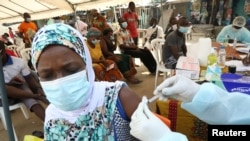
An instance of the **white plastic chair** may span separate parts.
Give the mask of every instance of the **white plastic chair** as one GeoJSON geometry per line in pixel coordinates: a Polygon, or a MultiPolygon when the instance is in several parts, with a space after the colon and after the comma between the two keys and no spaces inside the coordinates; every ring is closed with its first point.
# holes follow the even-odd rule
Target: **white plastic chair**
{"type": "MultiPolygon", "coordinates": [[[[9,110],[12,111],[17,109],[20,108],[23,113],[23,114],[26,120],[27,119],[29,118],[29,113],[26,107],[23,102],[19,102],[19,103],[13,105],[9,105],[9,110]]],[[[5,117],[4,110],[2,106],[0,106],[0,117],[3,124],[4,129],[7,130],[6,120],[5,117]]],[[[18,139],[13,125],[12,124],[13,129],[14,137],[15,135],[15,140],[18,141],[18,139]]]]}
{"type": "Polygon", "coordinates": [[[25,48],[20,51],[21,57],[27,64],[30,59],[31,49],[31,48],[25,48]]]}
{"type": "Polygon", "coordinates": [[[8,45],[7,47],[6,45],[6,49],[12,50],[15,54],[16,56],[20,57],[18,51],[17,50],[17,46],[15,45],[8,45]]]}
{"type": "Polygon", "coordinates": [[[153,51],[151,51],[153,54],[155,60],[157,64],[156,72],[155,77],[155,89],[156,87],[158,82],[159,72],[161,72],[165,75],[163,75],[163,80],[167,78],[167,76],[172,76],[174,72],[175,71],[171,69],[167,69],[164,64],[162,60],[162,47],[165,41],[165,39],[161,39],[157,38],[158,39],[153,39],[151,42],[152,48],[153,46],[153,51]]]}

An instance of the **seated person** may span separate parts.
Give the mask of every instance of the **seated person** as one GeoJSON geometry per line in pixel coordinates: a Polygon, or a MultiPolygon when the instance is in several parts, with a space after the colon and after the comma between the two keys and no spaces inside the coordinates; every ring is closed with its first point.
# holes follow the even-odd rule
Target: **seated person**
{"type": "Polygon", "coordinates": [[[177,19],[175,17],[171,17],[169,23],[166,28],[165,33],[165,40],[167,36],[167,35],[173,31],[177,29],[177,19]]]}
{"type": "MultiPolygon", "coordinates": [[[[44,141],[55,140],[59,141],[64,140],[87,140],[96,141],[98,140],[137,141],[130,133],[130,129],[129,124],[131,120],[131,116],[139,103],[140,99],[125,83],[120,81],[112,82],[108,82],[94,81],[95,76],[93,71],[92,62],[89,51],[81,34],[74,28],[62,23],[58,23],[45,26],[39,30],[34,39],[32,46],[32,63],[39,76],[41,85],[47,97],[51,104],[46,108],[46,118],[44,124],[44,141]]],[[[93,38],[91,41],[95,40],[91,29],[89,38],[93,38]]]]}
{"type": "Polygon", "coordinates": [[[137,71],[135,68],[134,62],[133,61],[130,55],[124,54],[114,54],[114,52],[116,49],[117,45],[116,36],[114,38],[113,31],[111,28],[108,28],[103,31],[103,36],[100,41],[102,52],[105,58],[112,60],[116,63],[124,78],[129,82],[133,84],[137,84],[141,82],[140,80],[135,77],[137,71]]]}
{"type": "Polygon", "coordinates": [[[154,39],[159,38],[163,39],[164,37],[164,35],[162,27],[161,27],[158,25],[157,24],[158,22],[156,18],[151,18],[149,25],[150,23],[150,27],[147,29],[145,37],[145,42],[143,46],[143,47],[148,49],[151,50],[153,49],[151,45],[151,41],[154,39]]]}
{"type": "Polygon", "coordinates": [[[156,62],[153,56],[149,50],[144,48],[145,49],[137,48],[139,47],[135,45],[131,36],[129,32],[126,28],[127,28],[127,23],[124,18],[120,18],[118,21],[120,26],[120,29],[115,33],[117,36],[117,42],[122,52],[122,53],[130,55],[135,58],[140,58],[140,59],[147,68],[151,73],[155,73],[156,69],[156,62]]]}
{"type": "Polygon", "coordinates": [[[218,35],[216,39],[216,42],[224,43],[225,42],[233,43],[235,38],[239,43],[250,43],[250,31],[246,28],[244,27],[246,23],[246,19],[245,18],[241,16],[236,16],[238,17],[235,17],[231,25],[228,25],[223,28],[218,35]]]}
{"type": "Polygon", "coordinates": [[[5,48],[4,44],[0,41],[0,58],[2,59],[5,84],[7,96],[9,101],[9,104],[14,104],[21,101],[25,104],[30,111],[35,113],[43,122],[45,118],[45,110],[37,100],[40,100],[47,104],[48,104],[48,102],[38,81],[39,80],[34,77],[35,76],[30,70],[26,64],[25,64],[21,58],[14,57],[9,55],[5,53],[5,48]]]}
{"type": "Polygon", "coordinates": [[[117,67],[116,63],[113,61],[105,58],[103,54],[101,49],[99,37],[101,36],[101,32],[96,28],[92,27],[93,28],[90,28],[86,36],[87,38],[86,44],[90,52],[91,57],[93,62],[93,66],[95,74],[97,80],[102,81],[108,81],[113,82],[117,80],[121,80],[122,78],[121,72],[120,71],[117,67]]]}
{"type": "Polygon", "coordinates": [[[7,46],[12,45],[14,44],[9,40],[9,34],[8,33],[4,33],[2,36],[1,34],[0,41],[5,42],[3,43],[7,46]]]}
{"type": "Polygon", "coordinates": [[[182,56],[186,56],[187,48],[186,49],[185,38],[185,32],[186,34],[189,28],[189,24],[188,20],[184,17],[181,17],[178,21],[177,28],[178,29],[170,33],[167,37],[164,46],[163,44],[162,55],[163,58],[162,58],[166,68],[173,69],[175,69],[179,57],[182,56]]]}

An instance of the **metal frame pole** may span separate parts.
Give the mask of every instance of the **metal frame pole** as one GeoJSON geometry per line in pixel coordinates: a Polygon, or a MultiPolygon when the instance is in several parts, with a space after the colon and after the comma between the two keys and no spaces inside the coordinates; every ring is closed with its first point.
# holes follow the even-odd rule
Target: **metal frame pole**
{"type": "Polygon", "coordinates": [[[6,122],[8,133],[9,141],[15,141],[14,136],[12,123],[9,110],[9,105],[6,92],[4,79],[3,70],[2,58],[0,58],[0,69],[1,67],[0,74],[0,91],[2,103],[4,105],[2,105],[4,110],[4,114],[5,116],[6,122]]]}

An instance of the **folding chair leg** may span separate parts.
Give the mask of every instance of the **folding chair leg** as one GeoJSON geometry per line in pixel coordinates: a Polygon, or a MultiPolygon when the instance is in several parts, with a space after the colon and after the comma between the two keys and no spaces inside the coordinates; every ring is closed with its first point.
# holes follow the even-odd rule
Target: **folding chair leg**
{"type": "Polygon", "coordinates": [[[23,104],[21,107],[21,111],[23,112],[25,119],[28,119],[29,117],[29,113],[25,105],[23,104]]]}

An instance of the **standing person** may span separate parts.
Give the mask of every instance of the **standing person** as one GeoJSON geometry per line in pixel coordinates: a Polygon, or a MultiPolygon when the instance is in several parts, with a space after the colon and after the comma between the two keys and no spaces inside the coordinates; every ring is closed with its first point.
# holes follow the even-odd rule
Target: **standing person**
{"type": "Polygon", "coordinates": [[[105,58],[105,56],[103,55],[99,39],[101,35],[101,32],[96,28],[93,27],[89,29],[89,30],[86,37],[87,39],[86,44],[89,50],[92,60],[94,70],[96,78],[99,81],[107,81],[114,82],[122,79],[122,76],[120,71],[117,67],[116,63],[113,61],[109,59],[105,58]]]}
{"type": "Polygon", "coordinates": [[[103,36],[100,41],[102,52],[105,58],[112,60],[116,63],[124,78],[129,82],[133,84],[138,84],[142,82],[142,81],[135,77],[137,70],[135,69],[135,65],[133,61],[131,56],[126,54],[115,54],[114,51],[116,50],[117,46],[117,42],[113,34],[113,30],[110,28],[103,30],[103,36]]]}
{"type": "Polygon", "coordinates": [[[4,79],[5,81],[6,93],[8,98],[9,104],[15,104],[21,101],[23,102],[30,111],[35,113],[43,122],[45,118],[45,110],[42,106],[37,100],[40,100],[47,104],[48,104],[48,102],[44,94],[38,81],[35,77],[35,76],[30,70],[28,66],[25,64],[21,58],[14,57],[7,54],[5,49],[5,45],[0,41],[0,59],[2,60],[3,66],[4,79]]]}
{"type": "Polygon", "coordinates": [[[123,141],[132,140],[137,140],[129,134],[130,129],[129,125],[131,118],[131,116],[141,100],[125,83],[120,81],[112,82],[108,82],[102,81],[96,82],[89,51],[81,34],[76,30],[68,25],[59,23],[46,26],[40,29],[37,33],[33,41],[32,48],[32,63],[39,76],[41,85],[47,97],[51,104],[47,107],[44,125],[44,140],[89,140],[93,141],[100,140],[119,140],[123,141]]]}
{"type": "Polygon", "coordinates": [[[165,33],[165,40],[167,36],[167,35],[173,31],[177,29],[177,21],[175,17],[171,17],[169,23],[166,28],[165,33]]]}
{"type": "Polygon", "coordinates": [[[110,28],[110,27],[107,22],[105,17],[100,14],[96,9],[93,9],[91,12],[91,13],[93,17],[92,23],[92,27],[94,27],[100,30],[101,34],[102,33],[104,29],[109,28],[110,28]]]}
{"type": "Polygon", "coordinates": [[[218,35],[216,39],[217,42],[223,43],[227,41],[232,44],[235,38],[237,40],[237,42],[246,43],[250,43],[250,31],[246,28],[244,27],[246,23],[246,19],[242,16],[239,16],[235,17],[232,24],[224,27],[223,28],[218,35]]]}
{"type": "Polygon", "coordinates": [[[150,27],[146,30],[145,41],[143,47],[148,49],[151,50],[152,50],[151,41],[154,39],[158,38],[163,39],[164,37],[164,35],[163,30],[161,26],[158,25],[157,26],[158,22],[156,18],[151,18],[150,22],[149,23],[150,27]]]}
{"type": "Polygon", "coordinates": [[[83,36],[85,37],[87,33],[87,30],[88,26],[85,22],[81,21],[79,16],[76,17],[75,27],[82,35],[83,36]]]}
{"type": "Polygon", "coordinates": [[[156,70],[156,65],[157,65],[155,60],[151,52],[146,48],[142,49],[140,48],[136,45],[135,44],[131,36],[129,31],[126,29],[127,25],[127,23],[124,18],[119,18],[118,20],[120,27],[120,29],[116,32],[117,38],[117,42],[122,52],[122,53],[130,55],[135,58],[140,58],[140,59],[150,72],[150,73],[154,74],[156,70]]]}
{"type": "Polygon", "coordinates": [[[9,35],[12,41],[13,41],[15,36],[13,30],[12,32],[12,28],[11,27],[7,28],[9,29],[9,35]]]}
{"type": "Polygon", "coordinates": [[[138,46],[138,33],[137,28],[139,24],[139,20],[138,16],[135,12],[135,3],[131,1],[130,3],[129,1],[128,10],[128,11],[123,14],[122,17],[123,18],[124,18],[127,23],[127,29],[129,30],[131,37],[132,37],[135,44],[136,45],[138,46]]]}
{"type": "Polygon", "coordinates": [[[19,32],[21,35],[25,44],[26,49],[27,48],[31,47],[31,43],[32,39],[35,34],[37,30],[37,27],[35,23],[31,21],[31,17],[29,13],[24,13],[23,15],[24,21],[20,24],[18,28],[19,30],[19,32]]]}
{"type": "Polygon", "coordinates": [[[177,26],[177,30],[174,31],[170,33],[167,37],[164,46],[163,44],[162,54],[163,58],[162,58],[166,68],[173,69],[175,69],[179,57],[182,56],[186,56],[187,48],[185,42],[185,35],[188,31],[189,27],[189,23],[187,19],[184,17],[183,17],[179,19],[177,26]]]}

